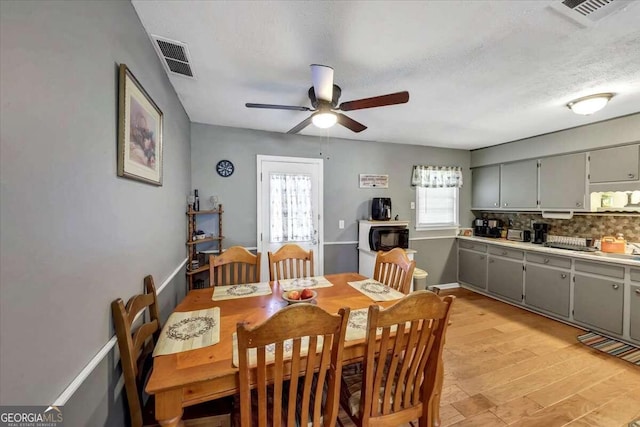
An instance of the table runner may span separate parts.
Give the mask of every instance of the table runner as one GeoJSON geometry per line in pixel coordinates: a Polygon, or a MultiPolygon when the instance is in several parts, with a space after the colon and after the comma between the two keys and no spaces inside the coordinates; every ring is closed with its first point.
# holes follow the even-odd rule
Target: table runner
{"type": "MultiPolygon", "coordinates": [[[[232,362],[235,367],[239,366],[238,346],[237,337],[237,333],[233,332],[233,351],[232,362]]],[[[265,360],[267,364],[275,361],[275,344],[270,344],[266,346],[265,360]]],[[[291,358],[291,353],[293,346],[293,339],[284,341],[284,359],[285,361],[291,358]]],[[[256,348],[250,348],[249,351],[248,364],[252,367],[257,365],[257,352],[256,348]]],[[[309,337],[302,337],[301,344],[301,356],[306,356],[308,352],[309,341],[309,337]]],[[[320,334],[317,341],[316,351],[317,353],[321,351],[324,337],[320,334]]]]}
{"type": "Polygon", "coordinates": [[[161,332],[160,337],[153,352],[153,357],[187,351],[216,344],[220,341],[220,309],[217,307],[213,308],[186,312],[174,312],[170,316],[161,332]]]}
{"type": "Polygon", "coordinates": [[[390,301],[399,299],[405,296],[404,294],[389,287],[374,279],[366,279],[361,281],[351,282],[346,282],[351,286],[357,290],[370,298],[374,301],[390,301]]]}
{"type": "Polygon", "coordinates": [[[284,279],[278,281],[283,291],[289,291],[295,289],[300,289],[307,288],[312,289],[326,287],[330,287],[334,285],[323,276],[315,276],[313,277],[302,278],[294,279],[284,279]]]}
{"type": "Polygon", "coordinates": [[[259,283],[255,283],[221,286],[215,286],[212,297],[212,301],[216,301],[266,295],[270,295],[272,293],[271,288],[268,282],[263,282],[259,283]]]}

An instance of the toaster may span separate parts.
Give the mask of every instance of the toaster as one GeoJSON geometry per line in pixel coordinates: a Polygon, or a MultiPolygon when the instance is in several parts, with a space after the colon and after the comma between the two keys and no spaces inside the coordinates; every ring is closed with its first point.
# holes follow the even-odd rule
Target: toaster
{"type": "Polygon", "coordinates": [[[507,232],[507,240],[525,242],[530,242],[531,240],[531,231],[527,230],[509,229],[507,232]]]}

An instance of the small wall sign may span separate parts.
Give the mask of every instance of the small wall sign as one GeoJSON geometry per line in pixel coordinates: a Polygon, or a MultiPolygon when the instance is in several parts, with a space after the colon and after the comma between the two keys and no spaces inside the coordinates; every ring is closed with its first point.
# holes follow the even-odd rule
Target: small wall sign
{"type": "Polygon", "coordinates": [[[359,188],[388,188],[388,182],[389,176],[380,174],[359,174],[359,188]]]}

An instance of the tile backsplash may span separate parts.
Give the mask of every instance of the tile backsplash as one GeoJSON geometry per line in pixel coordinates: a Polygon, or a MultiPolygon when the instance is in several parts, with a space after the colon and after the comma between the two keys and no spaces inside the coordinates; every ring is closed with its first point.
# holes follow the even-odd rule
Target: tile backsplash
{"type": "Polygon", "coordinates": [[[502,220],[507,228],[524,229],[532,229],[531,222],[543,222],[550,225],[550,229],[549,234],[553,235],[599,239],[603,236],[614,236],[618,233],[623,233],[626,240],[633,242],[640,242],[640,215],[576,215],[571,219],[567,220],[542,218],[542,214],[523,213],[509,212],[511,213],[483,212],[482,217],[502,220]],[[512,225],[508,226],[511,219],[512,225]]]}

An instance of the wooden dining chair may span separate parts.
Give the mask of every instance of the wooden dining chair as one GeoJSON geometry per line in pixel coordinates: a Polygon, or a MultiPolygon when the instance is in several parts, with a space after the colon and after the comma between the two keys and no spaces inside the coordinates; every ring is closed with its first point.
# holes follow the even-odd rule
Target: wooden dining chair
{"type": "Polygon", "coordinates": [[[268,256],[270,281],[274,281],[284,279],[289,279],[309,277],[314,275],[314,263],[313,250],[307,251],[295,244],[285,244],[274,253],[268,251],[268,256]]]}
{"type": "Polygon", "coordinates": [[[336,316],[312,304],[300,303],[283,308],[263,323],[251,329],[240,322],[237,327],[241,426],[319,426],[334,427],[339,410],[339,393],[342,362],[342,354],[350,308],[341,308],[336,316]]]}
{"type": "MultiPolygon", "coordinates": [[[[122,299],[118,298],[111,304],[118,345],[123,373],[130,418],[132,427],[153,426],[158,426],[155,417],[155,398],[151,395],[144,404],[143,394],[146,381],[152,369],[152,352],[161,332],[161,325],[158,313],[157,296],[153,278],[150,274],[144,278],[145,293],[133,296],[125,305],[122,299]],[[141,323],[134,331],[132,326],[138,314],[144,311],[148,308],[149,320],[141,323]]],[[[219,419],[219,415],[232,412],[232,399],[221,399],[213,402],[197,405],[186,408],[183,417],[186,426],[206,425],[219,419]]]]}
{"type": "Polygon", "coordinates": [[[414,260],[410,260],[403,249],[399,248],[395,248],[387,252],[378,251],[376,258],[373,279],[374,279],[394,289],[406,294],[410,292],[414,269],[416,264],[414,260]]]}
{"type": "Polygon", "coordinates": [[[261,256],[260,251],[255,255],[242,246],[232,246],[218,256],[210,255],[210,286],[230,285],[252,283],[260,282],[260,262],[261,256]]]}
{"type": "Polygon", "coordinates": [[[439,425],[439,400],[435,398],[442,373],[442,352],[452,304],[456,297],[448,296],[441,298],[429,291],[421,290],[409,294],[386,310],[374,305],[369,306],[365,357],[361,374],[343,375],[341,406],[358,426],[395,426],[418,419],[421,427],[439,425]],[[380,335],[377,328],[382,328],[380,335]]]}

